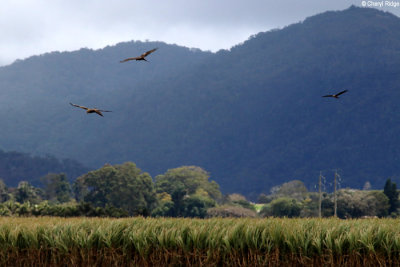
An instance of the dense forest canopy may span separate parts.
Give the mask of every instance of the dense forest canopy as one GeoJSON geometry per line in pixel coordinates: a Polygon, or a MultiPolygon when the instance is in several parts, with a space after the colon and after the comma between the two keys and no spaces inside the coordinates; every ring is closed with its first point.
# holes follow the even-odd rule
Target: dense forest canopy
{"type": "Polygon", "coordinates": [[[342,185],[360,188],[369,180],[373,188],[379,188],[388,177],[398,177],[400,173],[400,143],[397,138],[400,134],[400,107],[397,102],[400,96],[400,19],[394,15],[373,9],[352,7],[342,11],[326,12],[278,30],[259,33],[231,49],[213,53],[157,42],[128,42],[98,50],[83,49],[73,52],[54,52],[21,60],[0,69],[0,125],[0,145],[3,149],[50,155],[77,160],[94,169],[106,163],[115,164],[132,160],[154,177],[173,167],[185,165],[201,166],[211,173],[224,192],[237,192],[253,197],[282,182],[297,179],[304,181],[309,189],[316,184],[320,169],[328,173],[334,168],[340,168],[342,176],[342,185]],[[69,102],[112,110],[103,117],[87,115],[70,106],[69,102]],[[150,55],[147,62],[118,63],[124,58],[140,54],[156,46],[157,51],[150,55]],[[338,92],[345,89],[350,90],[339,99],[320,98],[323,95],[338,92]]]}
{"type": "Polygon", "coordinates": [[[43,185],[40,178],[50,173],[65,173],[71,183],[77,177],[88,171],[89,169],[75,160],[65,159],[60,160],[54,157],[48,155],[44,157],[38,156],[33,156],[29,154],[12,151],[6,152],[0,150],[0,178],[9,186],[16,186],[21,181],[28,181],[37,186],[43,185]]]}

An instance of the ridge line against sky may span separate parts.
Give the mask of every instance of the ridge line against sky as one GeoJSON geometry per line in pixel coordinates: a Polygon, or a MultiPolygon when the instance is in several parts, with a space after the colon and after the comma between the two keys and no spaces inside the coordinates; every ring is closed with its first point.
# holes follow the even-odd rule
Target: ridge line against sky
{"type": "MultiPolygon", "coordinates": [[[[341,0],[332,1],[310,0],[301,1],[295,0],[257,0],[243,1],[221,0],[209,0],[195,1],[181,0],[159,1],[155,0],[141,1],[117,0],[113,1],[101,0],[71,1],[55,0],[3,0],[0,9],[0,32],[2,36],[0,43],[0,66],[8,65],[18,59],[24,59],[31,56],[56,51],[73,51],[82,48],[99,49],[122,42],[133,41],[160,41],[203,50],[216,51],[229,48],[245,41],[252,35],[278,28],[302,21],[306,18],[330,10],[344,10],[352,5],[369,7],[381,1],[341,0]]],[[[375,6],[375,8],[400,16],[400,7],[387,6],[375,6]]],[[[400,4],[400,0],[394,2],[400,4]]]]}

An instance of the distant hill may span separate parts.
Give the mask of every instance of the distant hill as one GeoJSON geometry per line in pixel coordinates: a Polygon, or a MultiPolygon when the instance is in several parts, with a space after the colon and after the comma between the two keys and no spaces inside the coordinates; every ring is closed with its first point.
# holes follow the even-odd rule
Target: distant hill
{"type": "Polygon", "coordinates": [[[310,189],[315,185],[321,169],[330,183],[335,167],[341,170],[342,186],[360,187],[369,180],[374,188],[382,188],[386,179],[400,177],[400,106],[398,102],[400,95],[400,19],[394,15],[373,9],[351,7],[343,11],[325,12],[284,28],[251,36],[247,41],[230,49],[213,53],[157,42],[128,42],[98,50],[81,49],[75,52],[55,52],[22,60],[0,69],[0,126],[0,145],[3,149],[53,155],[63,158],[73,158],[93,168],[101,167],[106,162],[111,164],[132,161],[153,176],[182,165],[198,165],[210,171],[212,178],[220,184],[223,192],[238,192],[251,196],[268,191],[272,186],[294,179],[304,180],[310,189]],[[70,106],[69,102],[112,110],[103,118],[94,114],[86,115],[84,111],[70,106]],[[160,48],[148,57],[149,62],[135,62],[119,63],[121,59],[136,55],[155,47],[160,48]],[[344,90],[350,90],[339,99],[328,99],[320,96],[344,90]]]}
{"type": "Polygon", "coordinates": [[[29,154],[12,151],[6,152],[0,150],[0,179],[4,181],[7,186],[17,186],[19,181],[30,181],[30,183],[36,186],[40,186],[41,184],[40,178],[43,177],[49,173],[65,173],[71,182],[81,175],[89,171],[89,169],[81,164],[74,160],[68,159],[59,160],[54,157],[48,155],[43,157],[29,155],[29,154]]]}

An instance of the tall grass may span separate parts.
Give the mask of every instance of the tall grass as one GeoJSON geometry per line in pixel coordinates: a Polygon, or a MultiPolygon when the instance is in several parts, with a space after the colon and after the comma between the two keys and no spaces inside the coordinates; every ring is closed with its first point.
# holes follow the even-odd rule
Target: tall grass
{"type": "Polygon", "coordinates": [[[199,219],[133,218],[117,219],[95,218],[73,218],[69,219],[48,217],[34,218],[0,218],[0,266],[162,266],[273,266],[294,265],[335,266],[341,265],[352,266],[369,266],[400,265],[400,221],[393,219],[372,219],[358,220],[318,219],[222,219],[215,218],[204,220],[199,219]]]}

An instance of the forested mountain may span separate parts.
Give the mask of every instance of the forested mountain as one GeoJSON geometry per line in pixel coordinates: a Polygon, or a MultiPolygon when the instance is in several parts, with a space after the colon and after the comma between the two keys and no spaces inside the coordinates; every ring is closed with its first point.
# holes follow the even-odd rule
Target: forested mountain
{"type": "Polygon", "coordinates": [[[172,168],[184,165],[198,165],[209,171],[223,192],[237,192],[249,195],[268,191],[273,186],[292,179],[302,179],[310,188],[316,184],[321,169],[329,180],[335,168],[341,169],[342,186],[360,187],[369,180],[374,188],[382,188],[386,178],[400,176],[400,104],[400,19],[394,15],[373,9],[351,7],[343,11],[325,12],[284,28],[258,34],[231,49],[212,53],[156,42],[128,42],[98,50],[81,49],[75,52],[55,52],[18,61],[0,69],[0,126],[0,145],[3,149],[54,155],[58,157],[75,159],[95,169],[107,162],[112,164],[133,161],[143,170],[154,176],[172,168]],[[69,102],[114,111],[101,117],[70,106],[69,102]],[[160,48],[148,57],[149,62],[118,62],[126,57],[135,56],[155,47],[160,48]],[[320,96],[344,90],[350,90],[337,100],[320,96]]]}
{"type": "Polygon", "coordinates": [[[64,173],[70,181],[73,181],[76,177],[81,175],[88,171],[88,168],[84,166],[75,160],[67,159],[60,160],[48,155],[44,156],[33,156],[25,153],[15,152],[16,151],[6,152],[0,150],[0,179],[8,186],[17,186],[19,181],[29,181],[34,185],[41,185],[41,178],[50,173],[64,173]]]}

